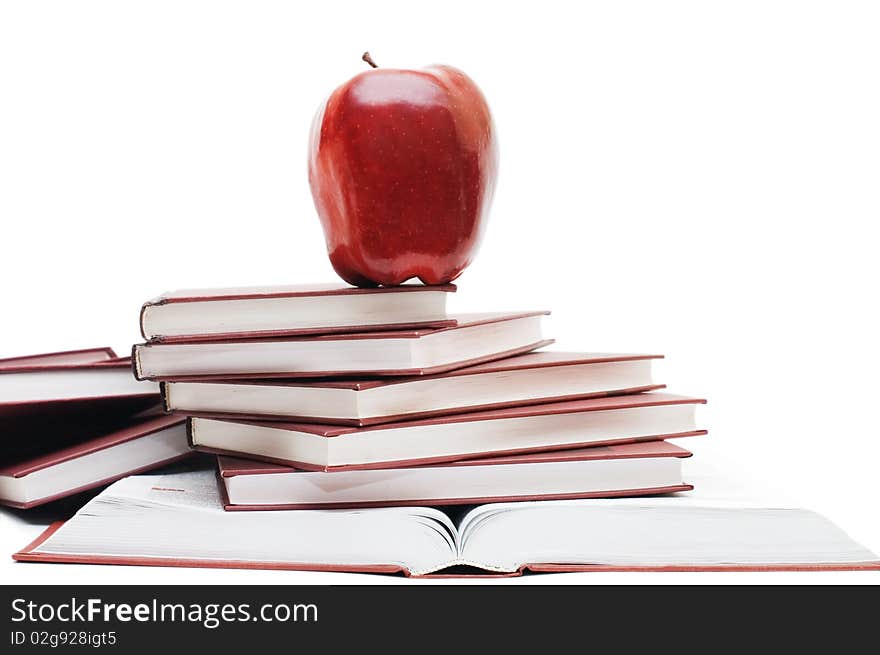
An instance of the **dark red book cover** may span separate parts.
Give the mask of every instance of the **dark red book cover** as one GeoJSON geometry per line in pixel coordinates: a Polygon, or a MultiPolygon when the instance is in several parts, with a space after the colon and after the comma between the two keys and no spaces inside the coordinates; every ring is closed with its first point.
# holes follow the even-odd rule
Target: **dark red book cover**
{"type": "Polygon", "coordinates": [[[110,347],[100,347],[96,348],[85,349],[19,356],[0,359],[0,371],[11,369],[37,369],[45,367],[75,366],[117,359],[115,352],[110,347]]]}

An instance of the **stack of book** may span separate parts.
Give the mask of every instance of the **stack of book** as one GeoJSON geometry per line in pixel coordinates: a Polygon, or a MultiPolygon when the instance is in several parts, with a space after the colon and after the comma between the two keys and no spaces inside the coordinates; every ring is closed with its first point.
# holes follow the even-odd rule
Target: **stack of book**
{"type": "Polygon", "coordinates": [[[0,504],[21,508],[29,508],[107,484],[124,476],[155,468],[189,455],[183,418],[165,415],[161,410],[158,386],[154,383],[136,381],[131,374],[130,357],[119,357],[108,347],[18,357],[0,360],[0,427],[4,445],[0,453],[0,504]]]}
{"type": "Polygon", "coordinates": [[[192,448],[217,455],[227,509],[291,509],[466,504],[506,501],[656,494],[690,489],[681,476],[680,460],[691,453],[662,440],[702,434],[695,424],[694,409],[702,400],[660,393],[651,376],[652,355],[622,355],[537,351],[552,342],[542,332],[543,311],[454,315],[446,313],[446,299],[455,287],[410,286],[391,288],[308,287],[176,292],[145,304],[140,322],[147,343],[134,347],[133,357],[137,378],[161,382],[166,411],[187,417],[192,448]]]}
{"type": "Polygon", "coordinates": [[[134,347],[132,364],[140,384],[159,384],[170,425],[186,417],[190,447],[213,455],[208,468],[125,477],[92,499],[70,521],[53,525],[14,557],[20,561],[391,572],[419,575],[473,572],[512,575],[532,571],[879,568],[877,558],[820,516],[785,504],[742,504],[724,491],[690,492],[680,464],[691,453],[665,440],[704,434],[695,423],[695,409],[703,400],[667,394],[651,377],[656,355],[579,353],[539,350],[551,342],[543,333],[543,312],[448,315],[445,306],[453,286],[361,289],[332,286],[179,291],[143,305],[140,322],[146,343],[134,347]]]}

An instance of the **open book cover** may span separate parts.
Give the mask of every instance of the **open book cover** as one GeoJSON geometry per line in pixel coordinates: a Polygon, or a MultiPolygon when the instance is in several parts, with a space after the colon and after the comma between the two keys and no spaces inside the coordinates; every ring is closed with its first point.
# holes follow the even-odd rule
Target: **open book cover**
{"type": "Polygon", "coordinates": [[[473,573],[508,576],[534,571],[859,570],[880,568],[879,558],[815,512],[786,506],[737,505],[708,499],[671,496],[647,498],[572,500],[492,504],[447,511],[426,507],[225,513],[213,470],[172,475],[127,477],[103,491],[67,522],[52,525],[37,539],[12,557],[18,561],[167,566],[350,571],[393,573],[415,576],[473,573]]]}
{"type": "Polygon", "coordinates": [[[0,418],[7,420],[29,420],[44,421],[51,416],[62,418],[74,418],[80,415],[89,416],[96,413],[134,414],[160,402],[158,384],[138,381],[132,375],[130,357],[118,357],[111,348],[104,347],[0,359],[0,418]]]}
{"type": "Polygon", "coordinates": [[[434,375],[399,378],[369,378],[297,380],[182,381],[161,383],[166,411],[192,416],[267,419],[362,426],[514,406],[541,404],[582,398],[635,393],[663,388],[652,379],[652,364],[660,355],[538,351],[434,375]]]}
{"type": "Polygon", "coordinates": [[[374,507],[379,506],[482,504],[493,502],[649,495],[685,491],[693,488],[682,480],[681,459],[692,456],[689,451],[664,441],[586,448],[469,460],[415,467],[334,472],[313,472],[229,457],[218,456],[218,468],[225,510],[265,510],[374,507]]]}
{"type": "Polygon", "coordinates": [[[453,326],[456,321],[446,315],[446,298],[457,289],[451,284],[436,286],[410,284],[394,287],[358,288],[338,283],[180,290],[166,293],[144,304],[140,314],[141,333],[146,340],[169,342],[184,342],[190,340],[222,340],[261,337],[306,335],[453,326]]]}

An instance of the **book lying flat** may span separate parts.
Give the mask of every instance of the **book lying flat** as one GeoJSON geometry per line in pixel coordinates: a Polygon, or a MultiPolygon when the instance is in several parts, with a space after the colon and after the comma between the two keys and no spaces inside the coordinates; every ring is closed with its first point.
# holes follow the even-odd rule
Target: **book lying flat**
{"type": "Polygon", "coordinates": [[[29,417],[44,418],[50,414],[72,415],[79,413],[93,414],[97,412],[112,411],[135,413],[158,403],[158,384],[136,380],[131,371],[130,357],[119,358],[110,348],[91,349],[19,357],[0,360],[0,417],[7,419],[13,417],[29,417]]]}
{"type": "Polygon", "coordinates": [[[267,461],[309,470],[336,470],[415,465],[480,457],[664,439],[706,433],[696,428],[695,407],[705,400],[658,393],[644,393],[628,396],[608,397],[494,410],[360,428],[276,422],[236,421],[195,417],[190,419],[190,441],[197,450],[267,461]]]}
{"type": "MultiPolygon", "coordinates": [[[[128,426],[107,433],[78,435],[74,442],[54,451],[28,455],[11,462],[5,457],[0,470],[0,504],[21,508],[28,508],[106,484],[122,477],[161,466],[190,455],[183,418],[170,416],[130,419],[128,426]]],[[[29,435],[39,441],[40,435],[29,435]]]]}
{"type": "Polygon", "coordinates": [[[441,372],[531,351],[552,342],[542,337],[541,320],[546,311],[514,314],[472,314],[455,317],[457,325],[445,328],[315,336],[278,339],[243,340],[222,342],[150,343],[134,346],[135,371],[139,379],[177,379],[285,377],[323,377],[365,375],[421,375],[441,372]]]}
{"type": "Polygon", "coordinates": [[[118,358],[112,348],[106,347],[94,348],[26,355],[0,359],[0,369],[48,366],[79,365],[113,360],[118,358]]]}
{"type": "Polygon", "coordinates": [[[169,341],[243,338],[247,337],[366,331],[453,325],[454,321],[446,316],[446,297],[455,290],[454,285],[433,286],[415,285],[365,289],[336,284],[301,285],[184,290],[167,293],[143,305],[140,318],[142,336],[148,340],[169,341]]]}
{"type": "Polygon", "coordinates": [[[410,378],[331,380],[269,380],[164,382],[162,388],[166,411],[186,414],[274,419],[361,426],[518,405],[536,404],[596,396],[631,393],[661,388],[652,382],[652,360],[661,356],[539,351],[435,375],[410,378]]]}
{"type": "Polygon", "coordinates": [[[480,504],[494,502],[647,495],[690,490],[691,486],[682,481],[681,459],[692,455],[689,451],[663,441],[596,447],[463,461],[406,468],[331,472],[310,472],[269,464],[220,456],[217,461],[226,510],[268,510],[371,507],[382,506],[480,504]]]}
{"type": "Polygon", "coordinates": [[[13,558],[20,561],[169,566],[354,571],[414,575],[461,573],[461,566],[475,567],[481,574],[516,575],[526,571],[693,570],[763,570],[880,569],[877,557],[819,514],[795,508],[713,506],[678,497],[546,501],[480,505],[464,513],[425,507],[257,512],[224,512],[213,471],[200,471],[174,475],[134,476],[121,480],[99,494],[66,523],[53,525],[13,558]]]}

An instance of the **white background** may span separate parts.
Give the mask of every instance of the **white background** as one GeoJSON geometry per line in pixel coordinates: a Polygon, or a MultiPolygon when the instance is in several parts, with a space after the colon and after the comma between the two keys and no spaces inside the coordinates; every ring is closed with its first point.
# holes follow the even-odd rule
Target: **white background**
{"type": "MultiPolygon", "coordinates": [[[[333,280],[306,179],[306,145],[311,116],[325,94],[366,67],[359,57],[366,48],[384,68],[446,63],[461,67],[479,83],[492,106],[502,148],[499,186],[481,255],[459,280],[458,309],[548,308],[554,310],[551,334],[563,349],[663,352],[668,356],[659,376],[672,390],[710,398],[703,418],[711,436],[688,442],[698,456],[737,470],[743,481],[771,478],[808,506],[823,512],[876,552],[880,552],[878,389],[878,219],[880,215],[880,12],[873,2],[812,2],[392,3],[176,2],[7,2],[0,5],[0,192],[2,309],[0,357],[106,344],[124,353],[138,337],[137,314],[142,301],[172,288],[333,280]]],[[[173,571],[3,564],[5,581],[377,582],[377,577],[261,572],[173,571]]],[[[797,582],[878,581],[872,574],[758,575],[622,575],[541,577],[540,582],[797,582]]],[[[30,529],[8,511],[0,517],[0,559],[22,546],[30,529]]]]}

